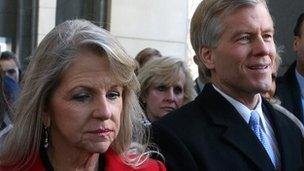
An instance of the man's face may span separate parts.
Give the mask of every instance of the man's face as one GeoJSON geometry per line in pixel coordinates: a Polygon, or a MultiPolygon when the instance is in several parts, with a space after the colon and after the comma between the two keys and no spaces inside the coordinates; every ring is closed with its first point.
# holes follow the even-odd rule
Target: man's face
{"type": "Polygon", "coordinates": [[[304,28],[303,24],[304,26],[303,22],[300,30],[300,34],[299,36],[295,36],[294,40],[293,49],[297,54],[298,57],[297,62],[297,68],[298,72],[302,75],[304,75],[304,28]]]}
{"type": "Polygon", "coordinates": [[[14,60],[12,59],[8,59],[10,60],[0,60],[0,64],[3,71],[4,71],[5,75],[13,79],[18,83],[19,81],[19,72],[18,67],[14,60]]]}
{"type": "Polygon", "coordinates": [[[210,60],[207,66],[211,71],[212,76],[211,77],[213,83],[227,94],[242,102],[248,100],[256,99],[257,93],[263,92],[269,90],[272,82],[271,75],[273,62],[275,58],[276,51],[274,41],[273,39],[274,31],[272,18],[267,10],[261,3],[253,7],[245,7],[236,11],[224,19],[224,24],[225,28],[216,48],[211,48],[209,54],[210,60]]]}

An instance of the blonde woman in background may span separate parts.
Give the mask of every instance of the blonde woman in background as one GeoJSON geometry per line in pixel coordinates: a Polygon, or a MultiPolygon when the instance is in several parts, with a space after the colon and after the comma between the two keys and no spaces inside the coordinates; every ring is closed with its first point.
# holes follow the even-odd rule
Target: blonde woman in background
{"type": "Polygon", "coordinates": [[[170,112],[193,100],[196,95],[194,88],[192,79],[189,71],[185,63],[178,58],[168,57],[163,57],[161,58],[157,58],[147,62],[138,72],[138,79],[140,83],[141,87],[139,98],[146,115],[150,122],[157,120],[165,115],[170,112]]]}
{"type": "Polygon", "coordinates": [[[138,170],[142,171],[151,170],[166,170],[161,162],[149,158],[149,151],[147,150],[148,138],[142,124],[137,119],[142,112],[136,96],[139,86],[134,71],[136,65],[134,60],[128,56],[116,39],[106,31],[85,20],[71,20],[56,26],[41,42],[31,60],[24,78],[24,85],[16,111],[14,126],[6,140],[0,158],[1,165],[0,170],[126,170],[138,170]],[[135,141],[138,146],[131,146],[135,141]]]}

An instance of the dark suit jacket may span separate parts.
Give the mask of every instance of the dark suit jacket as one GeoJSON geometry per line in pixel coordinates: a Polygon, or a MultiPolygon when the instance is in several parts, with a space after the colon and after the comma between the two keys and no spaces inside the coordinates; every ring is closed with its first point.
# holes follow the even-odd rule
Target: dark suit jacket
{"type": "MultiPolygon", "coordinates": [[[[263,170],[268,171],[274,170],[272,163],[263,147],[249,126],[232,105],[213,88],[211,84],[207,84],[200,95],[194,101],[167,115],[158,121],[152,124],[153,141],[159,146],[161,152],[164,156],[168,170],[176,171],[183,170],[181,171],[212,170],[216,171],[227,170],[239,171],[254,170],[263,170]]],[[[269,103],[263,100],[263,111],[266,111],[266,117],[272,122],[272,126],[274,130],[281,156],[281,164],[282,170],[298,170],[303,162],[303,138],[299,129],[294,123],[283,114],[275,112],[269,103]]]]}
{"type": "Polygon", "coordinates": [[[289,68],[285,74],[282,77],[278,78],[277,83],[276,96],[280,99],[282,103],[281,105],[287,109],[292,113],[304,124],[304,120],[303,115],[304,113],[301,101],[301,94],[299,85],[296,78],[295,72],[296,62],[294,62],[289,68]]]}

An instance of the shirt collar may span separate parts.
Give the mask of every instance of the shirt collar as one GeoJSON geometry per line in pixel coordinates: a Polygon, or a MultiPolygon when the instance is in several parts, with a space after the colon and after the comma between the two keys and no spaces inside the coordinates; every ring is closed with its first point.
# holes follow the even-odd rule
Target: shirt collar
{"type": "MultiPolygon", "coordinates": [[[[242,117],[248,124],[249,122],[252,110],[250,109],[240,102],[231,97],[222,91],[213,84],[214,89],[221,94],[224,98],[230,102],[242,117]]],[[[265,119],[263,115],[262,108],[262,100],[260,95],[259,94],[258,102],[255,108],[253,109],[257,112],[258,112],[262,121],[263,127],[265,126],[265,119]]]]}
{"type": "Polygon", "coordinates": [[[297,81],[300,87],[301,95],[303,99],[304,97],[304,77],[299,73],[298,72],[295,68],[295,73],[297,81]]]}

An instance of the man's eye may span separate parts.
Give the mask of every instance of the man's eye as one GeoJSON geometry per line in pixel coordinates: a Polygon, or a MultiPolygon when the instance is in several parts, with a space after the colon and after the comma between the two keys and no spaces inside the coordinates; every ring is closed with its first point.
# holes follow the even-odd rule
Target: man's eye
{"type": "Polygon", "coordinates": [[[155,88],[159,91],[164,91],[168,88],[166,86],[162,85],[158,86],[155,88]]]}
{"type": "Polygon", "coordinates": [[[89,100],[93,97],[88,93],[79,93],[74,95],[73,94],[72,99],[77,101],[80,102],[84,102],[89,100]]]}
{"type": "Polygon", "coordinates": [[[242,43],[246,43],[250,41],[250,36],[248,35],[244,36],[242,36],[237,39],[237,41],[242,43]]]}
{"type": "Polygon", "coordinates": [[[9,69],[4,72],[7,72],[8,74],[12,74],[11,75],[16,73],[16,70],[14,69],[9,69]]]}
{"type": "Polygon", "coordinates": [[[263,35],[264,40],[271,40],[273,38],[272,34],[267,34],[263,35]]]}
{"type": "Polygon", "coordinates": [[[106,96],[108,99],[113,100],[114,100],[120,97],[121,94],[119,92],[115,91],[112,91],[108,93],[107,92],[106,96]]]}

